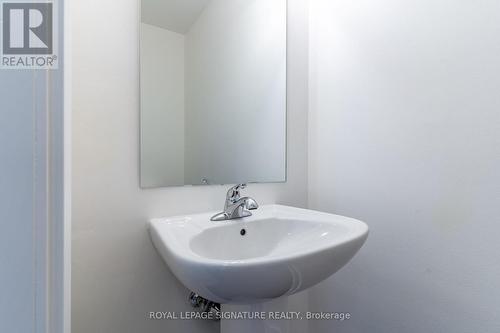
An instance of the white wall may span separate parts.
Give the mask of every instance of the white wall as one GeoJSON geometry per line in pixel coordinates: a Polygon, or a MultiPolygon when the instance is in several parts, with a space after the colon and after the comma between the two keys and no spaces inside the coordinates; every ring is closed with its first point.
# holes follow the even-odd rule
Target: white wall
{"type": "Polygon", "coordinates": [[[184,36],[174,32],[148,24],[141,23],[141,136],[142,143],[141,154],[141,184],[145,187],[155,187],[163,184],[184,185],[184,53],[184,36]]]}
{"type": "Polygon", "coordinates": [[[204,177],[211,183],[285,181],[286,93],[286,0],[211,0],[186,35],[186,184],[200,184],[204,177]],[[224,168],[219,166],[224,160],[224,168]]]}
{"type": "MultiPolygon", "coordinates": [[[[146,318],[147,311],[191,311],[186,299],[188,293],[172,275],[153,247],[146,230],[146,223],[149,218],[221,209],[227,187],[220,186],[169,188],[150,190],[139,190],[139,114],[138,7],[136,0],[88,0],[74,2],[72,7],[73,33],[73,243],[72,320],[74,333],[103,332],[107,333],[200,332],[218,332],[218,324],[199,321],[151,321],[146,318]]],[[[307,67],[306,36],[303,32],[290,36],[288,119],[288,183],[251,185],[245,193],[254,197],[262,204],[279,203],[305,207],[307,199],[307,67]]],[[[295,31],[308,31],[302,0],[290,0],[290,30],[295,31]]],[[[295,298],[290,303],[303,304],[295,298]]]]}
{"type": "Polygon", "coordinates": [[[367,222],[371,228],[371,234],[365,246],[351,263],[333,277],[312,291],[310,309],[318,311],[344,311],[352,313],[352,320],[342,323],[318,321],[311,323],[313,332],[393,333],[408,332],[499,332],[500,266],[499,255],[500,159],[500,42],[500,1],[396,0],[369,1],[311,0],[310,135],[309,195],[311,208],[334,212],[358,218],[367,222]]]}

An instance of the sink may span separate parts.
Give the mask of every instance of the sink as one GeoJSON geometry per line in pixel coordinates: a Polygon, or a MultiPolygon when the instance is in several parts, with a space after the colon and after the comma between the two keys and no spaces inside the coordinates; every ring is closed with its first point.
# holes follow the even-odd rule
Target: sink
{"type": "Polygon", "coordinates": [[[365,223],[351,218],[309,210],[279,205],[266,205],[253,212],[253,216],[229,221],[216,222],[210,221],[213,212],[201,214],[155,219],[150,221],[149,228],[153,243],[172,272],[187,288],[212,301],[227,304],[249,304],[263,302],[294,294],[318,283],[332,275],[347,263],[362,246],[368,235],[368,228],[365,223]]]}

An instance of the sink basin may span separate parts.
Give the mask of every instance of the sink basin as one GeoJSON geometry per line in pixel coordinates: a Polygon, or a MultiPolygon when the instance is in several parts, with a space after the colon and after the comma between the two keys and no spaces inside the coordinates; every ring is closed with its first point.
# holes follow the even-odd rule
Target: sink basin
{"type": "Polygon", "coordinates": [[[362,246],[368,235],[368,228],[365,223],[351,218],[309,210],[277,205],[266,205],[254,211],[252,216],[236,220],[217,222],[209,221],[214,212],[202,214],[156,219],[150,221],[149,228],[153,243],[174,275],[189,289],[212,301],[229,304],[248,304],[268,301],[282,296],[291,295],[314,285],[329,277],[347,263],[362,246]]]}

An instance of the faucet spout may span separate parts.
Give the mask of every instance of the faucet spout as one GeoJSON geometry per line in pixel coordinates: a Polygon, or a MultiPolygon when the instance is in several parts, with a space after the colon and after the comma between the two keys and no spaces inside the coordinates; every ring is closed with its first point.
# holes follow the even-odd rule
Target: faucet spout
{"type": "Polygon", "coordinates": [[[257,203],[253,198],[249,197],[245,197],[239,200],[243,200],[245,204],[245,208],[248,210],[254,210],[258,209],[259,205],[257,203]]]}

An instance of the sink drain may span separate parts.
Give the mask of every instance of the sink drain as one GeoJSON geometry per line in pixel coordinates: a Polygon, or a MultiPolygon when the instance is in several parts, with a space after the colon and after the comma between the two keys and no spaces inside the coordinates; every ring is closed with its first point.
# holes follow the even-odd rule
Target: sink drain
{"type": "Polygon", "coordinates": [[[242,236],[244,236],[246,234],[246,230],[245,229],[241,229],[240,234],[242,236]]]}

